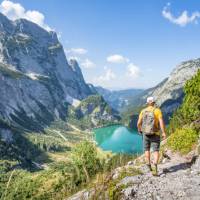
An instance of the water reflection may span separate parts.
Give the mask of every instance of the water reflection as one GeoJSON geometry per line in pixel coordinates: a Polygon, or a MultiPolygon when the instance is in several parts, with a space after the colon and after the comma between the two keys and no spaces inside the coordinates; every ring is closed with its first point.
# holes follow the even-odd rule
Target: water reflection
{"type": "Polygon", "coordinates": [[[119,126],[111,126],[98,129],[94,130],[95,134],[95,139],[98,145],[104,150],[110,150],[114,152],[127,153],[141,153],[142,151],[142,140],[141,136],[136,132],[138,131],[131,131],[126,128],[126,127],[117,125],[119,126]]]}

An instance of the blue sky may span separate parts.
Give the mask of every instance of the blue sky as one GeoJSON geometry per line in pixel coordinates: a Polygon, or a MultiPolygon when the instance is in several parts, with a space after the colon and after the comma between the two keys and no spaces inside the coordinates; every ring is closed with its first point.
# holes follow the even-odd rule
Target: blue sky
{"type": "Polygon", "coordinates": [[[183,61],[200,57],[199,55],[200,49],[200,1],[194,0],[173,0],[169,1],[161,0],[41,0],[14,0],[10,1],[1,1],[1,5],[0,10],[10,18],[25,17],[36,22],[44,27],[53,29],[57,32],[65,50],[67,58],[73,57],[77,58],[87,82],[113,89],[136,88],[146,88],[154,86],[170,74],[173,68],[178,64],[183,61]],[[20,11],[20,6],[25,9],[20,11]],[[39,12],[34,14],[33,10],[39,12]]]}

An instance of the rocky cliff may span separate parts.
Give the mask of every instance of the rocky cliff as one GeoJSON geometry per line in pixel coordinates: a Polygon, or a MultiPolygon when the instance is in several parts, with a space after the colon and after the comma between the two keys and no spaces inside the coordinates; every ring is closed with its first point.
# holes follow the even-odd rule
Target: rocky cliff
{"type": "Polygon", "coordinates": [[[86,98],[90,95],[94,93],[85,82],[80,68],[75,60],[67,61],[63,48],[57,37],[56,32],[48,32],[32,22],[22,19],[14,21],[10,21],[8,18],[1,14],[0,15],[0,95],[0,123],[2,136],[5,131],[7,136],[9,135],[10,129],[31,130],[38,131],[42,129],[55,119],[65,118],[67,114],[67,106],[71,105],[75,107],[79,105],[80,101],[86,98]]]}

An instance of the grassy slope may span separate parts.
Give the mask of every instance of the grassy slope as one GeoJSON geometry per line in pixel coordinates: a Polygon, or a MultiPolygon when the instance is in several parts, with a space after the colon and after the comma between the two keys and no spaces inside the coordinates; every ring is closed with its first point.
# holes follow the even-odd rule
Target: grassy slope
{"type": "MultiPolygon", "coordinates": [[[[7,155],[7,145],[0,139],[0,147],[1,145],[0,154],[1,158],[0,163],[0,195],[4,199],[28,199],[32,198],[37,199],[61,199],[76,191],[85,184],[85,176],[84,172],[80,172],[78,168],[72,165],[70,157],[71,157],[71,149],[74,149],[75,145],[84,140],[91,140],[91,132],[81,130],[90,127],[90,124],[84,125],[87,119],[76,123],[71,123],[73,116],[69,114],[68,121],[58,121],[53,123],[41,133],[32,132],[22,134],[20,133],[14,135],[18,137],[17,138],[10,148],[11,155],[5,157],[2,155],[7,155]],[[25,158],[23,166],[21,169],[22,157],[25,158]]],[[[83,101],[81,106],[85,107],[90,103],[96,102],[98,108],[100,100],[101,107],[109,112],[110,111],[105,102],[99,97],[94,96],[83,101]],[[98,101],[93,101],[93,98],[97,98],[98,101]]],[[[108,158],[113,156],[109,153],[105,154],[99,149],[97,149],[98,158],[103,162],[108,158]]]]}
{"type": "MultiPolygon", "coordinates": [[[[90,138],[90,134],[72,129],[66,122],[60,121],[55,122],[41,134],[39,133],[32,133],[18,134],[16,142],[13,144],[6,144],[1,139],[0,146],[0,198],[3,194],[4,199],[20,199],[29,198],[33,195],[35,199],[52,199],[53,195],[56,199],[56,188],[62,187],[63,170],[68,166],[71,148],[77,143],[85,139],[90,138]],[[23,165],[24,169],[20,167],[22,160],[20,160],[20,156],[26,158],[23,165]],[[30,158],[35,164],[34,164],[28,159],[30,158]],[[46,170],[39,170],[40,167],[46,170]],[[8,185],[8,189],[6,191],[6,185],[8,185]]],[[[70,167],[68,167],[69,171],[70,167]]]]}

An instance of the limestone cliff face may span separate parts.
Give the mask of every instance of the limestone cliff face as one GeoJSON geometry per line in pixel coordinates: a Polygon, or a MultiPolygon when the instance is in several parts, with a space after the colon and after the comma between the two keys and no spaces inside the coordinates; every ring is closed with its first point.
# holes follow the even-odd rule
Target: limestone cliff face
{"type": "Polygon", "coordinates": [[[0,123],[2,130],[7,129],[8,127],[25,129],[30,130],[39,130],[45,126],[51,121],[57,118],[64,118],[66,115],[66,108],[67,104],[77,105],[80,101],[93,93],[85,82],[80,68],[75,60],[67,61],[62,46],[58,40],[55,32],[48,32],[37,25],[24,19],[13,21],[8,20],[4,15],[0,14],[0,123]]]}

